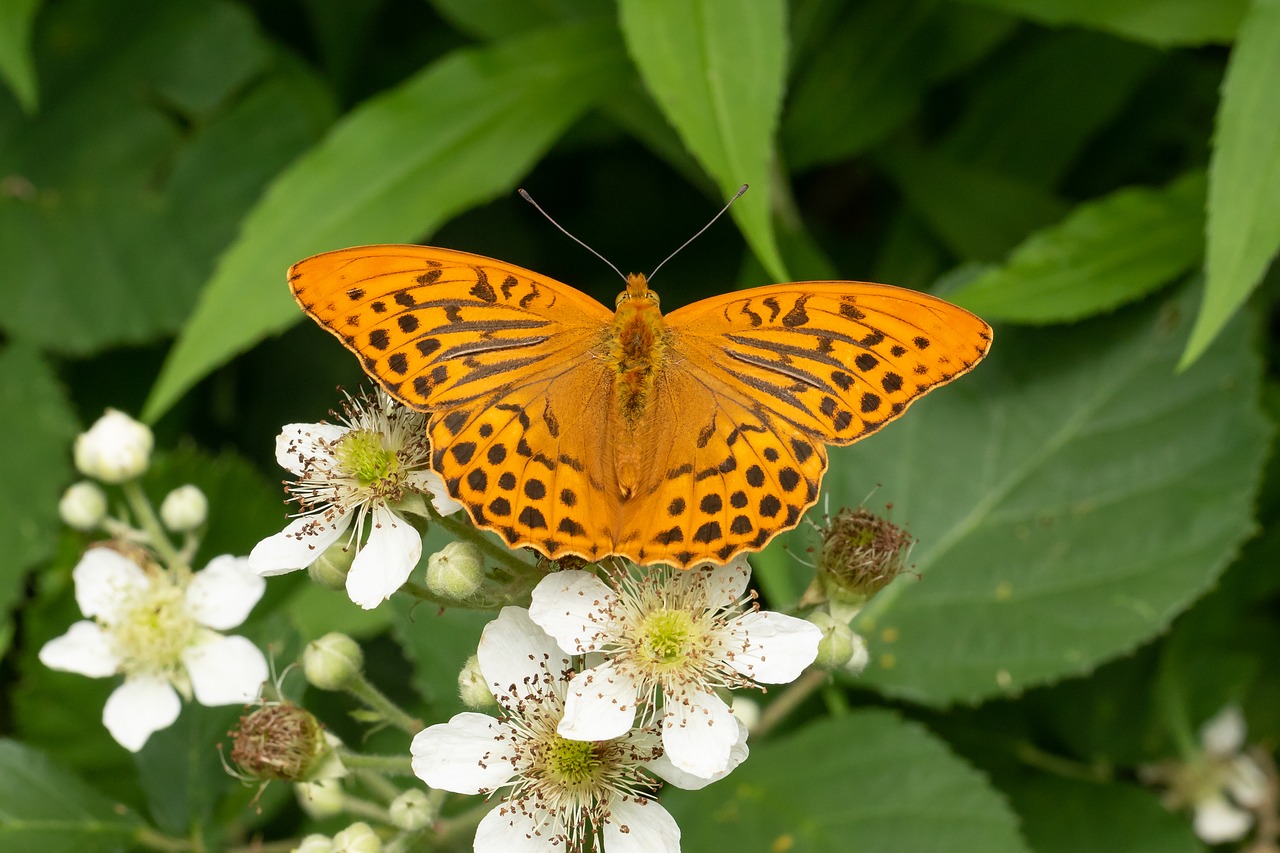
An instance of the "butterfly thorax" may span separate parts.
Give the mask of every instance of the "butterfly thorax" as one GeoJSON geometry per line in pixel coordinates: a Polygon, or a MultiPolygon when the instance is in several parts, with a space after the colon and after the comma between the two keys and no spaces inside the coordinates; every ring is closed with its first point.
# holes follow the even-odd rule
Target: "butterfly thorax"
{"type": "Polygon", "coordinates": [[[633,273],[628,279],[628,287],[618,298],[615,317],[608,334],[606,362],[615,384],[615,406],[611,416],[611,429],[615,437],[617,483],[621,498],[627,499],[639,484],[641,463],[639,434],[643,425],[649,422],[648,411],[651,407],[656,377],[665,363],[668,333],[661,315],[657,295],[648,289],[645,276],[633,273]]]}

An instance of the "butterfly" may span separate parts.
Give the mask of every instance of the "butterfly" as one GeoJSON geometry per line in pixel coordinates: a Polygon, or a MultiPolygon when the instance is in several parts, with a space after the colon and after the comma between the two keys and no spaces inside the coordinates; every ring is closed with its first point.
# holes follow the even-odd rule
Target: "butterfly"
{"type": "Polygon", "coordinates": [[[360,358],[366,372],[400,403],[427,413],[433,467],[479,528],[495,532],[512,548],[529,547],[554,560],[573,555],[592,562],[614,554],[641,565],[664,563],[684,568],[761,549],[815,503],[828,461],[825,445],[850,445],[900,416],[916,398],[970,370],[990,349],[992,329],[977,316],[932,296],[887,285],[841,281],[778,284],[711,297],[663,315],[644,275],[630,275],[613,311],[563,283],[505,262],[454,250],[413,245],[371,245],[318,254],[291,266],[287,279],[301,308],[360,358]]]}

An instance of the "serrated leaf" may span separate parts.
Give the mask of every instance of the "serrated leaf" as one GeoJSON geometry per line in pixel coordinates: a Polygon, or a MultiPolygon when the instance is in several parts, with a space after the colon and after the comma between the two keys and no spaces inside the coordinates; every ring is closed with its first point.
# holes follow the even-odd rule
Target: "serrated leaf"
{"type": "Polygon", "coordinates": [[[789,279],[777,243],[770,212],[771,179],[774,145],[786,74],[786,13],[782,0],[620,0],[620,22],[629,52],[646,86],[691,153],[716,182],[727,200],[745,182],[755,188],[730,209],[761,264],[779,281],[789,279]]]}
{"type": "Polygon", "coordinates": [[[3,739],[0,743],[0,847],[9,853],[77,853],[85,850],[104,851],[125,850],[135,832],[144,826],[139,818],[90,787],[71,772],[55,764],[43,754],[15,741],[3,739]]]}
{"type": "Polygon", "coordinates": [[[459,50],[348,114],[323,142],[283,173],[245,220],[240,237],[223,256],[156,383],[144,412],[149,420],[159,416],[196,381],[237,352],[303,318],[291,299],[283,277],[289,265],[313,253],[360,243],[410,241],[427,234],[458,213],[509,190],[572,121],[624,79],[626,66],[610,26],[572,24],[500,42],[488,48],[459,50]]]}
{"type": "Polygon", "coordinates": [[[1179,367],[1184,368],[1199,358],[1233,314],[1257,286],[1280,248],[1280,113],[1275,95],[1280,88],[1280,0],[1254,0],[1229,61],[1217,116],[1213,151],[1210,161],[1204,299],[1179,367]]]}
{"type": "Polygon", "coordinates": [[[1128,188],[1074,208],[1064,221],[1033,234],[1013,251],[1007,261],[948,294],[947,298],[991,321],[1039,324],[1070,321],[1100,313],[1136,299],[1192,270],[1200,259],[1205,181],[1203,173],[1193,173],[1162,189],[1128,188]]]}
{"type": "Polygon", "coordinates": [[[0,296],[6,307],[0,325],[9,337],[56,351],[81,354],[120,344],[145,342],[175,331],[194,302],[197,288],[265,181],[317,135],[330,113],[312,78],[287,59],[274,59],[248,11],[238,5],[207,0],[176,4],[150,0],[124,5],[74,1],[50,5],[41,16],[35,48],[44,78],[41,113],[28,117],[0,101],[0,175],[7,175],[0,199],[0,296]]]}
{"type": "Polygon", "coordinates": [[[1049,25],[1074,25],[1090,27],[1161,46],[1189,45],[1231,42],[1247,7],[1248,0],[1162,0],[1155,2],[1148,0],[963,0],[967,2],[997,8],[1049,25]]]}
{"type": "Polygon", "coordinates": [[[1257,404],[1260,365],[1243,321],[1191,370],[1180,376],[1171,371],[1191,315],[1187,292],[1072,328],[998,329],[991,355],[970,375],[919,404],[903,421],[850,448],[833,450],[826,482],[833,506],[859,504],[878,483],[871,506],[893,505],[891,515],[920,539],[911,559],[919,575],[905,574],[872,600],[855,624],[871,646],[871,662],[862,679],[885,693],[927,703],[973,702],[1081,673],[1155,635],[1212,583],[1253,528],[1252,506],[1272,430],[1257,404]]]}
{"type": "Polygon", "coordinates": [[[43,0],[8,0],[0,5],[0,77],[8,86],[27,113],[35,111],[38,101],[35,67],[31,52],[31,34],[36,15],[43,0]]]}
{"type": "Polygon", "coordinates": [[[683,850],[787,851],[791,853],[828,853],[839,850],[892,851],[947,851],[951,853],[1010,853],[1027,850],[1018,835],[1016,817],[983,776],[954,755],[922,727],[883,710],[861,711],[809,725],[799,733],[757,746],[753,744],[750,758],[724,780],[694,792],[666,788],[661,800],[681,825],[683,850]]]}
{"type": "Polygon", "coordinates": [[[1100,784],[1042,775],[1032,778],[1023,778],[1009,788],[1010,797],[1022,820],[1023,830],[1036,853],[1077,853],[1084,850],[1119,851],[1126,853],[1200,853],[1204,848],[1192,830],[1189,821],[1165,808],[1154,793],[1130,785],[1115,783],[1100,784]]]}

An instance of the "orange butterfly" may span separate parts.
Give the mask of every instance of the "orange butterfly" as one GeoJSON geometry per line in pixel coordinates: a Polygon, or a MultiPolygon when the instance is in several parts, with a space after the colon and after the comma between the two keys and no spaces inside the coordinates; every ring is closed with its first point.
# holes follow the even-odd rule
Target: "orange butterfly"
{"type": "Polygon", "coordinates": [[[614,312],[565,284],[508,263],[453,250],[412,245],[373,245],[325,253],[298,262],[288,278],[300,306],[360,357],[367,373],[403,404],[428,413],[434,467],[478,527],[495,532],[512,547],[530,547],[553,559],[574,555],[592,561],[616,554],[640,564],[667,563],[685,568],[707,559],[722,563],[740,553],[759,550],[778,533],[793,527],[816,500],[827,463],[825,444],[848,445],[901,415],[915,398],[971,369],[990,349],[991,327],[965,310],[919,292],[863,282],[805,282],[767,286],[708,298],[663,316],[644,275],[629,275],[614,312]]]}

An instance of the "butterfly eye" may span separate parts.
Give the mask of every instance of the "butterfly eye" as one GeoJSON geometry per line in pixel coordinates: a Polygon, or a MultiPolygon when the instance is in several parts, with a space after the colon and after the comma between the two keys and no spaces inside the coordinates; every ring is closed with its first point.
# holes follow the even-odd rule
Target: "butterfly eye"
{"type": "Polygon", "coordinates": [[[655,306],[656,307],[660,305],[660,300],[658,294],[652,290],[646,292],[645,296],[647,299],[651,299],[655,306]]]}

